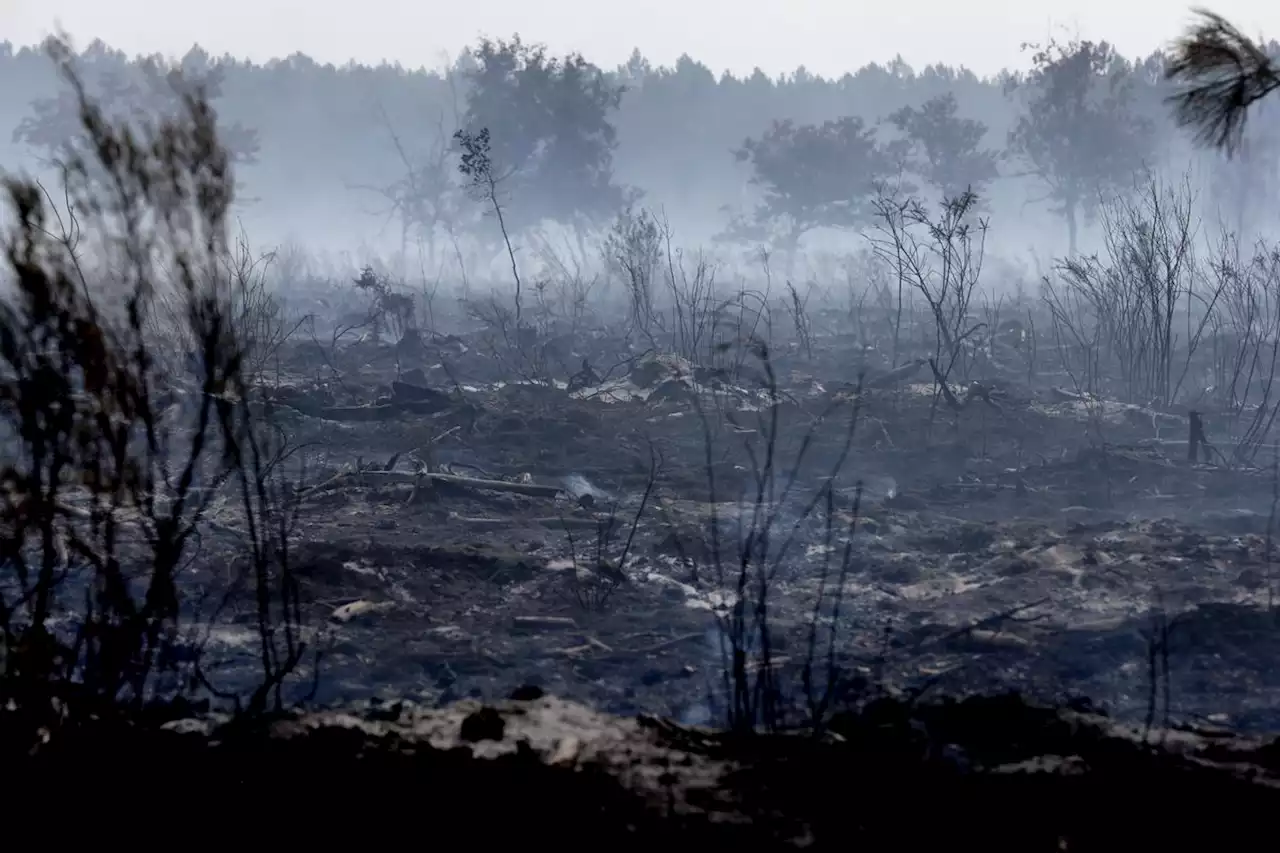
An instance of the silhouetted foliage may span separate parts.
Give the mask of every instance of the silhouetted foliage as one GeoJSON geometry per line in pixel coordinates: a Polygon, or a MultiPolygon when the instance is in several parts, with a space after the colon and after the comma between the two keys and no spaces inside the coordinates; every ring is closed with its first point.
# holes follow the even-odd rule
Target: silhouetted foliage
{"type": "Polygon", "coordinates": [[[1176,41],[1163,71],[1165,79],[1178,89],[1166,98],[1172,106],[1175,123],[1192,131],[1195,142],[1226,153],[1226,161],[1211,162],[1210,197],[1222,207],[1222,213],[1238,236],[1247,234],[1251,222],[1264,221],[1280,167],[1280,154],[1273,129],[1267,125],[1247,127],[1246,121],[1250,107],[1280,85],[1272,54],[1217,14],[1197,9],[1198,20],[1176,41]]]}
{"type": "Polygon", "coordinates": [[[522,320],[522,285],[502,201],[499,195],[499,184],[510,176],[501,176],[496,173],[492,155],[491,137],[487,128],[482,128],[474,133],[463,130],[456,131],[454,138],[461,151],[459,170],[466,179],[468,191],[475,197],[487,204],[497,220],[510,263],[515,286],[514,299],[514,320],[518,330],[522,320]]]}
{"type": "Polygon", "coordinates": [[[0,471],[0,713],[6,713],[5,747],[27,748],[21,738],[85,720],[217,688],[200,665],[201,644],[183,633],[197,613],[184,598],[179,577],[189,566],[199,527],[226,486],[240,505],[246,560],[227,594],[246,585],[255,595],[262,681],[249,697],[225,694],[255,712],[281,702],[280,688],[307,648],[298,633],[301,617],[289,563],[292,488],[280,478],[285,447],[253,407],[247,365],[254,343],[234,321],[241,295],[225,272],[228,215],[235,194],[230,158],[219,142],[213,112],[197,90],[183,92],[177,117],[131,124],[109,118],[83,87],[64,41],[47,43],[74,97],[83,141],[64,160],[65,211],[37,183],[12,177],[3,180],[12,222],[2,240],[12,293],[0,305],[0,438],[7,448],[0,471]],[[168,330],[193,343],[194,387],[184,387],[165,348],[168,330]],[[177,302],[178,329],[164,330],[161,300],[177,302]]]}
{"type": "MultiPolygon", "coordinates": [[[[526,183],[540,170],[542,185],[562,199],[596,198],[584,185],[640,188],[650,209],[663,209],[680,232],[701,239],[723,228],[726,207],[750,220],[762,193],[745,180],[731,153],[746,138],[760,138],[775,120],[806,126],[858,115],[868,123],[908,107],[918,112],[938,96],[954,95],[957,115],[986,125],[1000,149],[1023,112],[1024,100],[1006,98],[1007,73],[984,79],[965,69],[936,65],[914,69],[901,62],[869,65],[830,79],[800,69],[790,74],[719,74],[689,55],[664,68],[638,54],[619,69],[582,74],[577,94],[599,90],[599,99],[571,97],[573,107],[540,97],[554,90],[559,76],[546,73],[523,75],[519,54],[505,71],[494,44],[495,67],[486,74],[477,50],[440,69],[408,69],[395,64],[334,66],[297,55],[257,64],[220,55],[211,61],[224,94],[217,100],[221,124],[239,122],[260,132],[259,162],[240,173],[257,200],[252,217],[325,241],[350,238],[366,216],[400,216],[405,246],[422,239],[429,269],[453,262],[456,237],[468,255],[476,242],[498,243],[496,230],[462,199],[455,182],[437,200],[433,178],[454,178],[452,132],[489,127],[499,171],[517,173],[507,188],[515,233],[525,231],[531,223],[559,219],[568,202],[544,208],[541,200],[553,197],[526,183]],[[576,178],[556,175],[545,157],[555,148],[565,152],[563,162],[587,164],[576,178]],[[576,132],[555,137],[552,106],[569,116],[576,132]],[[606,183],[592,152],[601,146],[609,152],[606,183]],[[474,126],[465,119],[468,105],[486,113],[474,126]],[[521,156],[507,160],[506,145],[516,145],[521,156]],[[387,145],[388,127],[392,129],[398,149],[387,145]],[[370,188],[385,202],[369,204],[370,188]],[[518,144],[511,141],[510,128],[520,129],[518,144]],[[433,258],[432,237],[444,249],[433,258]]],[[[1159,53],[1132,61],[1130,108],[1160,131],[1146,165],[1182,169],[1189,157],[1198,172],[1216,153],[1195,151],[1190,135],[1176,133],[1164,100],[1173,90],[1165,76],[1166,58],[1159,53]]],[[[1062,208],[1033,169],[1015,167],[1012,163],[983,193],[1001,239],[1024,244],[1022,230],[1039,228],[1044,203],[1062,208]]],[[[0,120],[16,127],[34,98],[52,98],[58,90],[41,53],[28,48],[0,48],[0,120]]],[[[86,79],[137,79],[136,60],[97,44],[76,57],[86,79]]],[[[593,225],[604,225],[622,207],[613,190],[602,191],[593,225]]],[[[1041,85],[1034,74],[1018,81],[1029,101],[1041,85]]],[[[28,145],[13,144],[0,157],[25,157],[28,145]]],[[[1267,128],[1280,119],[1279,114],[1250,117],[1267,128]]],[[[1215,197],[1214,207],[1233,208],[1215,197]]]]}
{"type": "Polygon", "coordinates": [[[400,250],[405,253],[412,239],[419,240],[425,251],[428,266],[435,267],[439,237],[444,233],[454,234],[463,226],[465,218],[462,213],[457,185],[453,178],[453,152],[450,135],[446,134],[443,116],[437,124],[435,136],[427,140],[406,143],[391,123],[384,109],[379,109],[379,119],[389,137],[403,173],[380,185],[353,184],[353,188],[377,192],[387,204],[384,211],[387,221],[398,220],[400,227],[400,250]]]}
{"type": "MultiPolygon", "coordinates": [[[[175,118],[181,116],[188,98],[199,95],[209,105],[222,95],[224,69],[211,63],[204,51],[194,48],[177,63],[171,63],[159,56],[146,57],[131,65],[103,63],[92,80],[81,78],[88,94],[105,115],[119,119],[175,118]]],[[[63,86],[55,96],[37,99],[31,103],[31,113],[13,132],[14,141],[29,145],[53,160],[66,156],[65,146],[81,142],[79,96],[72,88],[63,86]]],[[[257,131],[236,123],[227,125],[221,131],[222,144],[233,162],[254,162],[259,148],[257,131]]]]}
{"type": "Polygon", "coordinates": [[[511,192],[515,199],[508,224],[517,232],[547,220],[580,227],[607,219],[626,202],[626,192],[613,181],[613,157],[618,137],[609,116],[621,104],[623,88],[610,82],[603,72],[576,53],[559,59],[548,56],[544,47],[525,44],[517,35],[509,41],[483,40],[471,54],[477,66],[466,76],[468,85],[464,129],[473,136],[484,128],[490,133],[491,159],[497,173],[514,177],[511,192]]]}
{"type": "Polygon", "coordinates": [[[1033,54],[1033,68],[1026,81],[1030,87],[1023,112],[1009,135],[1009,152],[1020,159],[1045,188],[1055,210],[1067,222],[1070,254],[1077,253],[1080,220],[1091,221],[1108,193],[1129,185],[1151,150],[1153,127],[1135,109],[1134,83],[1129,69],[1108,44],[1083,41],[1064,45],[1053,43],[1033,54]]]}
{"type": "Polygon", "coordinates": [[[1198,142],[1234,153],[1241,143],[1249,107],[1280,87],[1280,75],[1267,51],[1219,15],[1198,8],[1199,21],[1175,43],[1166,72],[1167,78],[1182,87],[1171,99],[1177,124],[1192,129],[1198,142]]]}
{"type": "Polygon", "coordinates": [[[956,198],[969,190],[981,197],[986,188],[998,175],[998,152],[981,147],[989,128],[982,122],[958,117],[958,103],[954,94],[949,92],[930,99],[920,108],[904,107],[890,115],[889,119],[906,137],[913,147],[915,156],[910,162],[911,170],[937,191],[942,199],[956,198]]]}
{"type": "Polygon", "coordinates": [[[875,131],[857,117],[846,117],[816,125],[799,125],[791,121],[776,121],[759,139],[747,139],[734,156],[749,163],[753,172],[751,183],[763,190],[763,198],[750,218],[730,228],[732,236],[760,240],[793,254],[804,234],[820,227],[852,228],[869,220],[878,185],[892,173],[893,159],[877,141],[875,131]]]}

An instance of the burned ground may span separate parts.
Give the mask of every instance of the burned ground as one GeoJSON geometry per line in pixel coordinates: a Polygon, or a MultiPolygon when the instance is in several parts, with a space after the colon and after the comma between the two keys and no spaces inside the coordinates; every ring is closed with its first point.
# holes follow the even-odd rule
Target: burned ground
{"type": "MultiPolygon", "coordinates": [[[[95,767],[144,767],[165,781],[147,800],[153,830],[190,828],[192,802],[221,813],[205,834],[327,844],[349,832],[365,841],[402,840],[406,834],[464,834],[470,843],[523,845],[553,839],[560,849],[650,850],[655,843],[712,844],[741,849],[944,849],[967,843],[989,851],[1126,850],[1148,845],[1175,850],[1248,847],[1269,831],[1279,768],[1274,744],[1217,730],[1170,729],[1157,735],[1101,717],[1084,702],[1070,708],[1043,708],[1008,695],[937,701],[884,696],[834,715],[820,738],[803,733],[748,736],[680,725],[653,716],[616,717],[524,687],[517,699],[460,702],[438,710],[403,701],[350,703],[340,710],[278,714],[250,725],[221,714],[177,718],[161,726],[98,723],[69,731],[17,765],[26,784],[9,796],[29,818],[47,813],[46,787],[95,767]],[[267,820],[244,802],[264,803],[295,820],[267,820]],[[358,822],[332,819],[349,812],[363,815],[358,822]]],[[[77,833],[96,815],[117,816],[137,800],[130,786],[114,786],[81,807],[77,833]]]]}
{"type": "MultiPolygon", "coordinates": [[[[842,684],[867,682],[956,693],[1015,689],[1047,701],[1083,694],[1126,720],[1199,719],[1260,730],[1277,726],[1269,531],[1274,479],[1268,467],[1187,461],[1188,412],[1082,398],[1023,366],[973,371],[972,384],[940,396],[927,364],[893,372],[838,335],[818,342],[813,359],[785,346],[767,354],[777,387],[768,389],[760,359],[748,354],[720,371],[699,370],[679,357],[635,352],[621,359],[603,336],[582,335],[567,351],[574,364],[622,361],[609,379],[548,384],[514,381],[477,337],[437,337],[410,349],[370,339],[325,350],[313,342],[286,345],[274,383],[275,416],[310,459],[294,562],[310,603],[309,620],[326,631],[319,700],[406,696],[434,705],[463,697],[501,697],[526,684],[618,714],[644,712],[712,723],[724,696],[722,630],[754,509],[776,510],[769,558],[771,667],[798,698],[804,661],[825,656],[831,630],[842,684]],[[777,482],[757,504],[758,469],[772,434],[777,482]],[[830,613],[845,568],[838,619],[830,613]]],[[[229,632],[221,652],[234,653],[239,635],[229,632]]],[[[1210,444],[1220,440],[1206,414],[1210,444]]]]}
{"type": "MultiPolygon", "coordinates": [[[[994,850],[1241,846],[1275,797],[1275,746],[1227,730],[1275,731],[1273,538],[1280,481],[1273,438],[1280,285],[1273,254],[1229,255],[1156,269],[1191,244],[1187,204],[1159,188],[1108,217],[1110,262],[1063,260],[1033,300],[988,300],[974,316],[986,230],[967,192],[931,221],[920,204],[880,199],[881,235],[845,310],[768,290],[721,292],[711,263],[672,251],[669,230],[644,229],[618,293],[592,304],[583,280],[522,282],[511,242],[512,311],[500,286],[449,319],[370,268],[321,310],[289,319],[258,258],[225,238],[234,184],[207,103],[188,98],[188,119],[139,136],[103,120],[67,70],[109,189],[82,162],[67,168],[67,219],[48,215],[49,193],[31,182],[7,185],[17,223],[6,248],[17,291],[0,313],[5,442],[0,599],[0,749],[27,785],[10,806],[64,804],[58,785],[140,767],[155,774],[150,788],[101,784],[79,799],[115,812],[142,799],[191,831],[191,804],[262,823],[261,809],[220,809],[229,797],[328,814],[364,794],[385,814],[471,819],[473,838],[635,847],[673,838],[731,845],[921,847],[972,841],[994,850]],[[119,305],[94,293],[77,242],[83,213],[131,271],[119,305]],[[1207,807],[1191,829],[1132,807],[1137,790],[1178,818],[1207,807]],[[320,333],[352,297],[367,300],[365,319],[320,333]],[[141,237],[139,221],[166,227],[156,240],[141,237]],[[1221,826],[1224,805],[1252,817],[1221,826]],[[662,300],[652,297],[665,242],[662,300]]],[[[464,172],[474,179],[489,136],[464,142],[464,172]]],[[[302,300],[325,301],[313,281],[302,300]]]]}

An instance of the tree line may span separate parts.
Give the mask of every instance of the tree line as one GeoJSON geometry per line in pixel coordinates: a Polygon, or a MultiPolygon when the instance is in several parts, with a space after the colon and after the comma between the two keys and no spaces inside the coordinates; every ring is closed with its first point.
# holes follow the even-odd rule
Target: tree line
{"type": "MultiPolygon", "coordinates": [[[[1032,208],[1059,220],[1068,252],[1075,253],[1103,198],[1125,191],[1144,169],[1196,170],[1207,206],[1238,230],[1265,208],[1276,173],[1278,128],[1264,116],[1251,123],[1236,159],[1194,149],[1190,136],[1169,132],[1170,55],[1126,59],[1105,42],[1071,41],[1030,47],[1031,69],[988,78],[940,65],[915,71],[902,62],[870,65],[833,80],[800,69],[780,77],[719,75],[686,55],[672,67],[654,67],[638,51],[620,68],[603,70],[578,53],[559,57],[518,37],[482,41],[439,70],[323,65],[300,55],[258,65],[194,48],[179,60],[128,56],[97,42],[75,57],[92,93],[110,112],[171,115],[191,88],[200,86],[219,109],[227,144],[252,196],[266,198],[323,193],[395,225],[402,245],[423,244],[433,258],[464,239],[499,241],[489,205],[477,204],[459,167],[460,144],[485,129],[494,193],[503,199],[503,232],[528,236],[559,225],[585,253],[586,239],[636,209],[689,211],[714,224],[715,238],[792,254],[814,231],[864,229],[886,194],[940,201],[972,191],[982,208],[1012,217],[1032,208]]],[[[53,164],[77,120],[71,94],[58,88],[41,50],[0,45],[0,74],[14,82],[0,98],[0,115],[14,125],[9,157],[34,156],[53,164]]]]}

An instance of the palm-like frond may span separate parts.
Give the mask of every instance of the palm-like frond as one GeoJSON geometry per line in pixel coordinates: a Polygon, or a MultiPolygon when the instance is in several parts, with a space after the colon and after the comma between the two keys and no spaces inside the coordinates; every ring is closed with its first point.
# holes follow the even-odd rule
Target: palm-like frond
{"type": "Polygon", "coordinates": [[[1234,153],[1241,141],[1249,107],[1273,91],[1280,87],[1280,76],[1274,63],[1260,46],[1221,16],[1203,9],[1196,9],[1199,19],[1173,46],[1170,61],[1165,72],[1166,79],[1181,84],[1183,89],[1169,97],[1178,125],[1192,129],[1198,142],[1226,150],[1229,156],[1234,153]]]}

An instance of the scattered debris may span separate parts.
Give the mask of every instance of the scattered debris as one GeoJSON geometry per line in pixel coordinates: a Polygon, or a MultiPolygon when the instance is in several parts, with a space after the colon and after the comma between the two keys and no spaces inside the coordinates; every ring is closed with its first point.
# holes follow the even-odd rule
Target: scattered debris
{"type": "Polygon", "coordinates": [[[334,621],[340,623],[348,623],[358,619],[386,612],[395,606],[390,602],[374,602],[362,599],[340,606],[333,611],[330,618],[334,621]]]}

